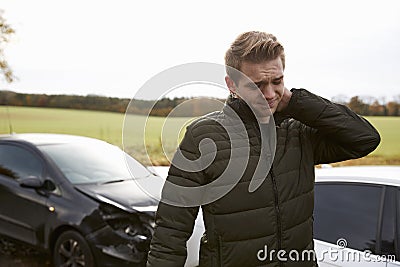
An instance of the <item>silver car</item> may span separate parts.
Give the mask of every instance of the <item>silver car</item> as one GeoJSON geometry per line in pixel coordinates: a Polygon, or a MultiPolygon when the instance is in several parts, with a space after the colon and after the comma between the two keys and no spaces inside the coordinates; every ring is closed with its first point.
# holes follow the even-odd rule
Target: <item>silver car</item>
{"type": "Polygon", "coordinates": [[[316,255],[321,267],[330,266],[354,267],[359,266],[387,267],[400,266],[399,258],[400,254],[399,242],[400,238],[400,201],[400,166],[353,166],[348,167],[324,168],[316,170],[315,203],[314,212],[314,234],[316,255]]]}

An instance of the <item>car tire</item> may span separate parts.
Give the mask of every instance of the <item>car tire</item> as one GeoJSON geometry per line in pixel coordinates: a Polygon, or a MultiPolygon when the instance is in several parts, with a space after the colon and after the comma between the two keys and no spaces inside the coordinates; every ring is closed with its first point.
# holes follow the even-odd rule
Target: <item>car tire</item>
{"type": "Polygon", "coordinates": [[[59,236],[55,244],[53,252],[53,258],[54,266],[57,267],[65,266],[94,267],[94,258],[89,246],[87,242],[81,234],[75,231],[66,231],[59,236]]]}

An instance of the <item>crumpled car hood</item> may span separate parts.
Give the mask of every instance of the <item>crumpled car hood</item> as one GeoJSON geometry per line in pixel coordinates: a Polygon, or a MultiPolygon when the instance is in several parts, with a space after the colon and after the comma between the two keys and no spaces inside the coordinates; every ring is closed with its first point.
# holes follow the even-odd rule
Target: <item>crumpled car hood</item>
{"type": "Polygon", "coordinates": [[[98,200],[112,205],[127,211],[132,212],[138,211],[141,212],[155,212],[157,209],[158,203],[161,196],[162,185],[161,178],[157,176],[149,176],[151,177],[141,178],[139,182],[132,180],[127,180],[120,182],[105,184],[89,184],[75,185],[75,188],[83,193],[92,197],[98,200]],[[140,187],[146,182],[146,187],[150,185],[154,189],[151,195],[140,187]]]}

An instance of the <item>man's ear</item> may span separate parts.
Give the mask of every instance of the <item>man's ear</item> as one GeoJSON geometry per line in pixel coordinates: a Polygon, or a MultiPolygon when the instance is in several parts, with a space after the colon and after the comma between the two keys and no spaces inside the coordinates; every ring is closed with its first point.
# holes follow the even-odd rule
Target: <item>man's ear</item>
{"type": "Polygon", "coordinates": [[[237,90],[235,83],[228,75],[226,76],[225,77],[225,81],[228,88],[231,93],[235,94],[237,93],[236,89],[237,90]]]}

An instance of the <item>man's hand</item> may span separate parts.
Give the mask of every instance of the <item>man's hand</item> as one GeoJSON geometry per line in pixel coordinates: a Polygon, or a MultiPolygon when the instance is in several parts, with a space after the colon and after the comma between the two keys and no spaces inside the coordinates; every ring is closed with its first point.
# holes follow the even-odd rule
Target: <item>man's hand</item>
{"type": "Polygon", "coordinates": [[[276,111],[278,112],[282,112],[288,105],[292,95],[292,92],[285,87],[284,86],[283,94],[282,98],[277,107],[276,111]]]}

